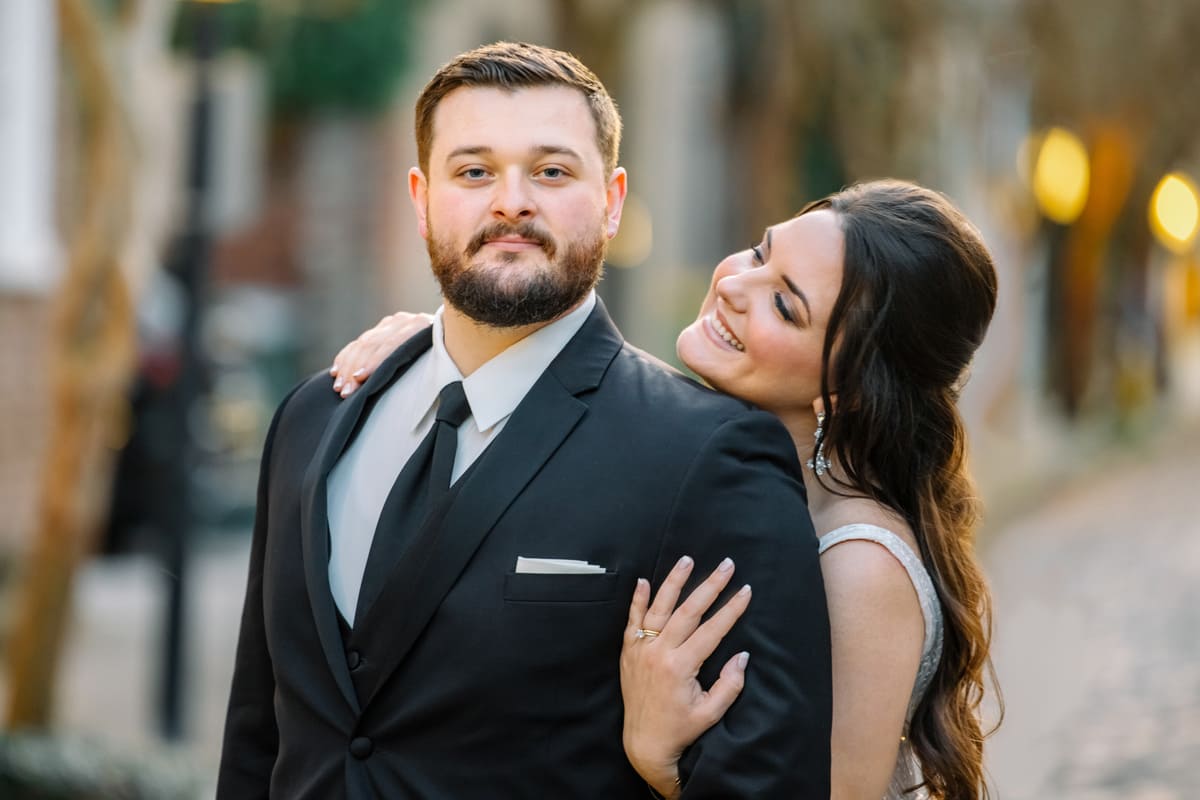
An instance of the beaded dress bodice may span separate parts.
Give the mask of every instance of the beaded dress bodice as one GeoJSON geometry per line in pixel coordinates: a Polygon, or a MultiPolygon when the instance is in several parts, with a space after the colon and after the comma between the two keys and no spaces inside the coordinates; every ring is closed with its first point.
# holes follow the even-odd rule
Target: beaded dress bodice
{"type": "MultiPolygon", "coordinates": [[[[860,523],[840,527],[820,537],[819,550],[822,554],[831,547],[847,540],[865,540],[874,542],[886,548],[904,567],[917,593],[924,621],[924,640],[918,672],[908,706],[905,723],[905,736],[913,712],[928,688],[941,658],[943,643],[943,620],[941,608],[933,583],[921,560],[905,541],[892,532],[873,525],[860,523]]],[[[901,743],[896,766],[884,800],[919,800],[928,796],[924,789],[906,793],[904,789],[921,783],[922,779],[919,767],[907,738],[901,743]]]]}

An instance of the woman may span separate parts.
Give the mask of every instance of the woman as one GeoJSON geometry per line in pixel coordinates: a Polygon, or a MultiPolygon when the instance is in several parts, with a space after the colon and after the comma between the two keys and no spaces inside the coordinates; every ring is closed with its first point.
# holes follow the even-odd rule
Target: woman
{"type": "MultiPolygon", "coordinates": [[[[833,673],[832,796],[838,800],[916,797],[966,799],[984,792],[979,708],[988,661],[991,604],[971,548],[978,509],[965,461],[965,433],[955,405],[961,381],[992,317],[997,281],[990,256],[973,226],[943,196],[910,183],[881,181],[860,184],[810,204],[793,219],[768,228],[761,243],[721,261],[697,320],[679,335],[679,358],[710,385],[775,413],[785,423],[803,464],[812,517],[818,534],[831,624],[833,673]]],[[[651,605],[649,583],[638,581],[621,658],[626,750],[632,764],[655,790],[668,798],[679,795],[678,757],[735,701],[752,653],[735,655],[707,693],[696,681],[696,672],[751,601],[743,591],[701,625],[700,620],[734,570],[717,570],[676,609],[690,566],[686,561],[666,578],[651,605]]],[[[347,395],[400,342],[426,323],[424,318],[397,314],[343,350],[334,364],[335,389],[347,395]]]]}

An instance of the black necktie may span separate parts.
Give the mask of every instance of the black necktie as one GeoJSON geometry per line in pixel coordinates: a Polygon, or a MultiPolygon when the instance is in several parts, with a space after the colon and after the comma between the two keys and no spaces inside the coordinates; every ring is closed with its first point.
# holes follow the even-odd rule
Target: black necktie
{"type": "Polygon", "coordinates": [[[461,381],[456,381],[445,386],[439,394],[439,401],[434,428],[430,435],[434,436],[434,441],[431,466],[429,470],[429,487],[428,502],[429,508],[450,487],[457,446],[457,428],[472,414],[461,381]]]}
{"type": "Polygon", "coordinates": [[[365,569],[357,603],[356,619],[360,619],[382,588],[397,561],[421,529],[428,513],[449,489],[457,447],[457,429],[471,412],[460,380],[447,385],[440,391],[435,424],[405,465],[394,483],[380,514],[365,569]]]}

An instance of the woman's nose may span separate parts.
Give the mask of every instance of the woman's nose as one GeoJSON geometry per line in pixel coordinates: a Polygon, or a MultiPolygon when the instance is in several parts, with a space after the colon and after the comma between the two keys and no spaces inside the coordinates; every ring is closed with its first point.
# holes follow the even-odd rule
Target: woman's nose
{"type": "Polygon", "coordinates": [[[737,313],[743,313],[746,309],[746,295],[745,276],[743,272],[730,272],[716,282],[716,294],[727,306],[737,313]]]}

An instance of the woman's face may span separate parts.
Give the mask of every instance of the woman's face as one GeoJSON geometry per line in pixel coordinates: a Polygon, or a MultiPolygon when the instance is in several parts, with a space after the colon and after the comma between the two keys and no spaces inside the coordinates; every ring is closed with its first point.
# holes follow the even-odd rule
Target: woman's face
{"type": "Polygon", "coordinates": [[[820,394],[821,356],[828,319],[840,289],[843,269],[843,237],[836,214],[824,208],[767,228],[763,241],[748,250],[732,254],[718,264],[698,318],[679,335],[676,349],[682,361],[713,387],[779,415],[786,422],[798,414],[812,415],[812,403],[820,394]]]}

